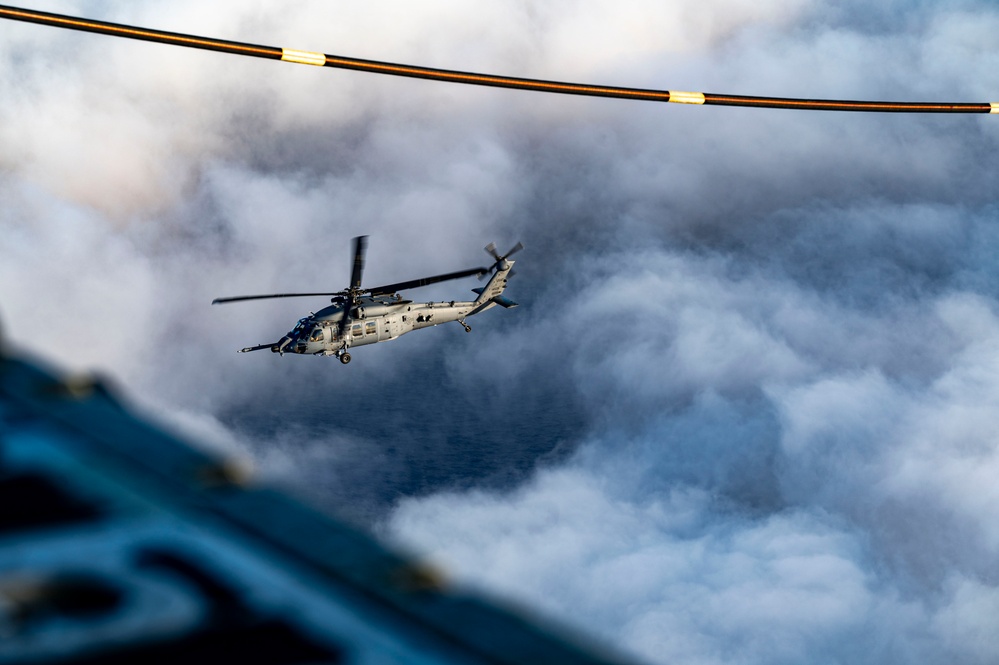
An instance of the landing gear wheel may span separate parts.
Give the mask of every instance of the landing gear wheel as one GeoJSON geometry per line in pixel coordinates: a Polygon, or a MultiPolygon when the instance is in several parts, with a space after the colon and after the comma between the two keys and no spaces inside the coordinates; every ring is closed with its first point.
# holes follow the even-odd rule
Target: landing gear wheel
{"type": "Polygon", "coordinates": [[[471,331],[471,326],[466,324],[464,328],[466,333],[470,333],[471,331]]]}
{"type": "Polygon", "coordinates": [[[349,363],[351,361],[351,357],[349,353],[342,353],[339,357],[341,363],[345,365],[349,363]]]}

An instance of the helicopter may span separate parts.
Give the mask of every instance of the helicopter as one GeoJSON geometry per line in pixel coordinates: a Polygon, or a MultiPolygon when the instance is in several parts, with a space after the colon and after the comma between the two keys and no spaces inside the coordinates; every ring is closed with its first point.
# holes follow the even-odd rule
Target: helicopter
{"type": "Polygon", "coordinates": [[[365,262],[368,235],[353,238],[353,265],[349,286],[342,291],[322,293],[290,293],[214,298],[212,305],[253,300],[299,297],[332,296],[330,305],[298,320],[295,326],[278,341],[244,348],[237,352],[244,353],[267,349],[279,354],[290,353],[337,357],[345,365],[351,361],[350,348],[393,340],[406,333],[454,321],[462,325],[466,333],[472,330],[464,319],[497,306],[512,308],[519,305],[502,295],[515,264],[507,258],[524,248],[520,241],[504,255],[497,253],[495,244],[491,243],[484,248],[495,259],[491,266],[473,268],[370,288],[362,288],[361,283],[365,262]],[[485,287],[471,289],[477,296],[474,301],[415,302],[403,297],[397,292],[475,275],[481,279],[492,273],[485,287]]]}

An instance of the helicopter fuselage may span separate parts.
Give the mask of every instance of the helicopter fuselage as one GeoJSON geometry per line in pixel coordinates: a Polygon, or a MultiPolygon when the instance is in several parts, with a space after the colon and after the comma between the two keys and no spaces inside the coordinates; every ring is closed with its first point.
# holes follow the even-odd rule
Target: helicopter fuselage
{"type": "Polygon", "coordinates": [[[473,301],[451,301],[416,303],[396,295],[389,297],[362,297],[359,304],[351,308],[351,323],[341,337],[340,329],[346,306],[342,304],[333,304],[303,319],[270,350],[274,352],[322,355],[334,355],[343,348],[361,346],[391,340],[412,331],[449,322],[462,320],[478,307],[473,301]]]}

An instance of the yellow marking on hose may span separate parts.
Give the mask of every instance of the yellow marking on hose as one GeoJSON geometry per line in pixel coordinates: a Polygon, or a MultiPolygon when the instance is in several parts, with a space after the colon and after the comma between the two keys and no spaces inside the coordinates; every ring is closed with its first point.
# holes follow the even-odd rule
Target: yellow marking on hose
{"type": "Polygon", "coordinates": [[[705,94],[698,92],[676,91],[671,90],[669,93],[669,101],[673,103],[701,105],[705,104],[705,94]]]}
{"type": "Polygon", "coordinates": [[[991,111],[990,109],[990,114],[999,114],[999,102],[992,102],[994,103],[990,103],[991,111]]]}
{"type": "Polygon", "coordinates": [[[296,63],[317,66],[324,66],[326,63],[326,57],[323,53],[282,48],[282,60],[296,63]]]}
{"type": "Polygon", "coordinates": [[[667,92],[631,90],[610,87],[592,86],[519,79],[479,74],[444,71],[386,63],[375,63],[327,56],[326,63],[333,66],[342,66],[361,69],[368,71],[392,74],[412,75],[436,79],[473,83],[495,84],[518,88],[535,88],[555,91],[604,94],[663,100],[668,96],[667,92]]]}

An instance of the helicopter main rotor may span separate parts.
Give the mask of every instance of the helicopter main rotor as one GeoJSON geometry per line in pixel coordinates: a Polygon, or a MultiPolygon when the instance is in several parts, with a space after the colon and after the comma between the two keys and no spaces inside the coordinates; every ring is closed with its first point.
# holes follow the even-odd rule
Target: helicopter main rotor
{"type": "Polygon", "coordinates": [[[379,286],[367,288],[361,288],[367,245],[367,236],[358,236],[353,239],[353,259],[350,283],[346,289],[334,292],[306,292],[248,295],[216,298],[212,301],[212,305],[253,300],[302,297],[333,296],[333,303],[339,300],[352,306],[359,304],[361,297],[365,295],[377,296],[393,294],[397,292],[470,276],[487,274],[491,268],[478,267],[379,286]]]}

